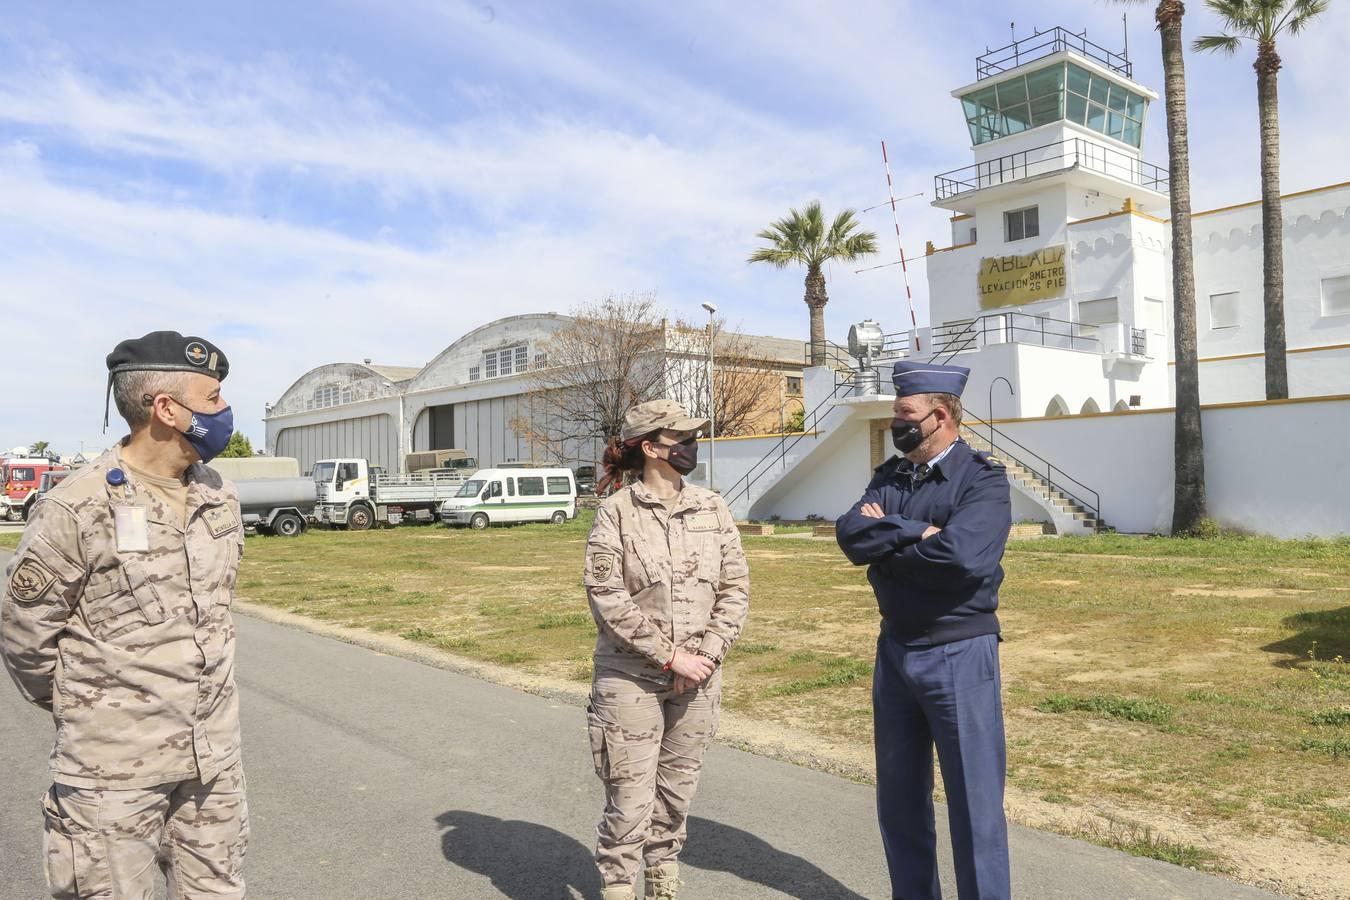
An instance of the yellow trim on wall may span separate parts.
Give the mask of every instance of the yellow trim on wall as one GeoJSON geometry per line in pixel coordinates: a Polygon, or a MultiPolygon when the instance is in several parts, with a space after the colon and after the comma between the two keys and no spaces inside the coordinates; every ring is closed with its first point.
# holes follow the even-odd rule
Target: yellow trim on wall
{"type": "MultiPolygon", "coordinates": [[[[768,438],[791,437],[816,437],[820,433],[816,431],[808,432],[795,432],[775,433],[777,432],[746,435],[727,436],[725,437],[719,435],[715,437],[716,442],[748,440],[768,438]]],[[[698,438],[698,443],[705,443],[709,441],[709,437],[698,438]]]]}
{"type": "Polygon", "coordinates": [[[974,241],[965,243],[952,245],[950,247],[934,249],[931,253],[924,253],[925,256],[933,255],[934,253],[938,253],[975,246],[976,242],[974,241]]]}
{"type": "Polygon", "coordinates": [[[973,218],[973,215],[969,214],[959,214],[951,217],[950,221],[953,222],[962,221],[968,219],[973,218]]]}
{"type": "MultiPolygon", "coordinates": [[[[1342,182],[1334,184],[1281,195],[1281,200],[1285,200],[1340,188],[1350,187],[1350,182],[1342,182]]],[[[1262,201],[1258,200],[1193,213],[1192,218],[1221,213],[1260,205],[1262,201]]]]}
{"type": "MultiPolygon", "coordinates": [[[[1198,363],[1209,363],[1245,359],[1265,358],[1264,352],[1251,353],[1212,357],[1199,359],[1198,363]]],[[[1350,349],[1350,344],[1336,344],[1302,348],[1288,348],[1285,353],[1303,353],[1350,349]]],[[[1168,365],[1175,366],[1175,361],[1169,361],[1168,365]]]]}
{"type": "Polygon", "coordinates": [[[1157,223],[1166,224],[1168,220],[1150,215],[1136,209],[1130,210],[1118,210],[1101,215],[1077,220],[1067,223],[1070,226],[1098,221],[1125,215],[1132,215],[1157,223]]]}

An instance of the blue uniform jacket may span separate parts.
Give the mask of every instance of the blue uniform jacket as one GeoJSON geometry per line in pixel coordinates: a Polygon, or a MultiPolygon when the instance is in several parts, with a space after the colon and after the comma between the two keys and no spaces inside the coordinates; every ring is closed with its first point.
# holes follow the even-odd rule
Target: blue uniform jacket
{"type": "Polygon", "coordinates": [[[996,611],[1003,572],[1000,563],[1011,526],[1010,490],[1004,467],[959,441],[925,478],[915,484],[913,463],[896,456],[879,466],[861,499],[837,521],[837,541],[854,565],[868,565],[868,579],[876,593],[885,633],[904,644],[935,645],[1000,631],[996,611]],[[881,520],[863,516],[859,509],[867,502],[876,502],[886,515],[881,520]],[[943,529],[924,541],[920,537],[930,524],[943,529]]]}

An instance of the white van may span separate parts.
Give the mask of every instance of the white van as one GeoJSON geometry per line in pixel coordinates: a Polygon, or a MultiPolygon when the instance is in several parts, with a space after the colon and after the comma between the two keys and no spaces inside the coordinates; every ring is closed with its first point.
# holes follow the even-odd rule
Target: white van
{"type": "Polygon", "coordinates": [[[448,526],[469,526],[480,529],[496,523],[537,522],[565,523],[576,516],[577,487],[572,470],[565,468],[494,468],[478,470],[461,487],[455,496],[443,502],[440,509],[441,520],[448,526]]]}

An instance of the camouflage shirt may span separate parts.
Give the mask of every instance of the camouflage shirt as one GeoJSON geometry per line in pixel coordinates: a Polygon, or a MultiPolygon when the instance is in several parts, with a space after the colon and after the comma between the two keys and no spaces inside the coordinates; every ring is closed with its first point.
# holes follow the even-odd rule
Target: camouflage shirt
{"type": "Polygon", "coordinates": [[[663,669],[677,646],[688,651],[703,650],[720,660],[741,632],[748,610],[749,572],[737,528],[724,500],[713,492],[686,483],[671,510],[639,481],[601,502],[588,540],[583,579],[599,631],[595,652],[596,668],[610,668],[662,681],[671,677],[663,669]]]}
{"type": "Polygon", "coordinates": [[[7,572],[0,607],[0,655],[23,696],[53,713],[57,732],[49,766],[55,783],[87,788],[138,788],[199,778],[206,782],[239,759],[238,704],[234,680],[234,628],[229,608],[244,540],[234,487],[202,464],[190,466],[186,524],[131,475],[123,486],[108,483],[108,470],[122,468],[118,447],[69,477],[37,503],[7,572]],[[149,550],[119,552],[114,510],[130,505],[146,509],[149,550]]]}

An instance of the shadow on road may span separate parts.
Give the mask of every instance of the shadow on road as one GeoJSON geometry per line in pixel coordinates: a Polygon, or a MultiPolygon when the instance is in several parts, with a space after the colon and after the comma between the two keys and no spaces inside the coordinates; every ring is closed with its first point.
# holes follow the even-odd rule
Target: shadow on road
{"type": "Polygon", "coordinates": [[[848,888],[807,860],[779,850],[755,835],[708,819],[692,817],[688,820],[689,840],[680,855],[681,863],[701,869],[727,872],[747,882],[756,883],[800,900],[867,900],[864,896],[848,888]]]}
{"type": "Polygon", "coordinates": [[[496,889],[513,900],[538,900],[569,897],[568,887],[575,888],[582,897],[598,897],[601,886],[591,850],[573,838],[549,827],[525,821],[509,820],[462,810],[450,810],[435,818],[444,831],[441,838],[443,856],[452,864],[488,877],[496,889]]]}

